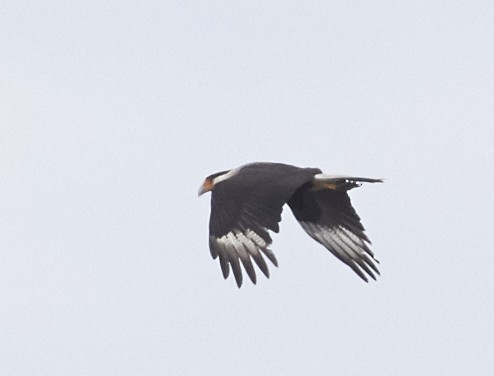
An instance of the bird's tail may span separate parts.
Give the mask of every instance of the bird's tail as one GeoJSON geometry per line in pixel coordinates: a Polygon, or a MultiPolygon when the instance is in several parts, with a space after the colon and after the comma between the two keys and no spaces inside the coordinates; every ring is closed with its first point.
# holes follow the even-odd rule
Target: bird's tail
{"type": "Polygon", "coordinates": [[[356,187],[359,187],[363,182],[370,183],[383,182],[383,179],[370,178],[349,176],[345,175],[332,175],[318,174],[314,176],[314,181],[313,181],[315,189],[331,189],[341,191],[347,191],[356,187]]]}

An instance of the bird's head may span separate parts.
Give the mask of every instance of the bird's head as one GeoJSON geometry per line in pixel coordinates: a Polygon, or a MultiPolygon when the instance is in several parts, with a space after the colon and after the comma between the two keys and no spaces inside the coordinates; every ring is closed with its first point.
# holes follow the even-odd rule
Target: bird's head
{"type": "Polygon", "coordinates": [[[200,196],[205,193],[213,190],[214,186],[223,179],[220,178],[229,174],[230,170],[226,170],[228,171],[223,171],[209,175],[210,176],[206,177],[204,181],[200,187],[198,192],[198,196],[200,196]]]}

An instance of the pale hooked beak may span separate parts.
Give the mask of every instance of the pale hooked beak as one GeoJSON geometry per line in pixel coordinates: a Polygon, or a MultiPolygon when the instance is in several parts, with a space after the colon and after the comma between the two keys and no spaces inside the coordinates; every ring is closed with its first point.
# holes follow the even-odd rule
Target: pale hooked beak
{"type": "Polygon", "coordinates": [[[211,180],[207,179],[206,179],[200,187],[198,191],[198,196],[200,196],[203,194],[212,190],[214,185],[211,180]]]}

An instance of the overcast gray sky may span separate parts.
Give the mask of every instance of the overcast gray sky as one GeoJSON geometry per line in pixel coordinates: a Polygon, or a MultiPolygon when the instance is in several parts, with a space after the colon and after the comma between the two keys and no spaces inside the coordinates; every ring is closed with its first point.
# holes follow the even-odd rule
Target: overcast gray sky
{"type": "Polygon", "coordinates": [[[260,375],[490,375],[494,366],[493,150],[494,146],[494,3],[490,1],[303,1],[3,1],[0,7],[0,374],[5,375],[260,375]],[[281,267],[273,268],[270,280],[260,277],[256,287],[247,281],[239,291],[232,278],[224,282],[218,263],[210,258],[207,239],[210,195],[196,198],[198,186],[208,174],[254,161],[277,161],[320,168],[327,172],[387,178],[385,184],[367,185],[351,192],[352,200],[365,225],[381,264],[382,278],[367,285],[304,232],[287,209],[273,245],[281,267]]]}

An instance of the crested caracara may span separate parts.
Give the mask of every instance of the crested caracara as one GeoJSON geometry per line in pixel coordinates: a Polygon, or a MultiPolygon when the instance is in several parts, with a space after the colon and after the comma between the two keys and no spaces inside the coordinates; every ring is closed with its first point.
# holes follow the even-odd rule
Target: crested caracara
{"type": "Polygon", "coordinates": [[[267,258],[277,267],[276,255],[267,247],[273,242],[267,230],[278,232],[283,204],[288,204],[299,223],[310,236],[325,247],[340,260],[346,264],[364,281],[368,281],[366,274],[375,279],[375,274],[379,274],[376,264],[378,261],[369,247],[371,242],[365,233],[359,217],[352,206],[347,191],[353,188],[360,186],[360,182],[383,182],[377,179],[338,175],[324,175],[319,168],[304,168],[278,163],[252,163],[234,169],[216,173],[207,177],[199,190],[199,195],[211,191],[211,210],[209,228],[209,246],[212,257],[219,260],[225,280],[232,269],[238,287],[242,286],[242,275],[241,264],[254,284],[256,283],[256,275],[252,260],[256,263],[260,270],[269,278],[269,271],[263,256],[267,258]]]}

